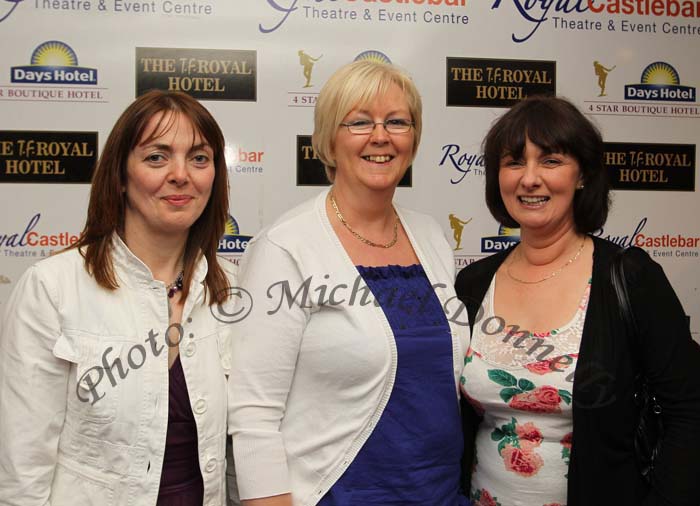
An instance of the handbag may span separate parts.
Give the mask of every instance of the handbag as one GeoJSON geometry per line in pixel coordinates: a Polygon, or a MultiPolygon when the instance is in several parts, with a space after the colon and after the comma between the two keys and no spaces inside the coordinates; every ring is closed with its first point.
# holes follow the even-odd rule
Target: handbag
{"type": "MultiPolygon", "coordinates": [[[[635,376],[634,389],[634,400],[639,410],[639,418],[634,437],[634,443],[635,459],[642,477],[647,484],[652,485],[654,464],[658,457],[663,439],[664,429],[662,421],[662,409],[645,375],[640,372],[635,376]]],[[[622,249],[614,256],[611,266],[611,281],[617,297],[619,310],[629,337],[630,343],[634,343],[639,334],[629,298],[624,270],[624,256],[627,249],[622,249]]]]}

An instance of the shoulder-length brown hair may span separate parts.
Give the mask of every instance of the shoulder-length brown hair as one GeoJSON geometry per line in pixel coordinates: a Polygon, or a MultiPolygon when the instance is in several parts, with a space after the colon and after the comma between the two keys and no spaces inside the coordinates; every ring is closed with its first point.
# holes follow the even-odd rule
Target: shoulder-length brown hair
{"type": "MultiPolygon", "coordinates": [[[[219,240],[223,234],[229,210],[227,172],[224,154],[225,141],[222,132],[213,117],[197,100],[183,93],[152,90],[141,96],[131,103],[118,119],[107,139],[93,174],[86,224],[78,240],[72,247],[79,248],[85,261],[85,268],[103,288],[113,290],[119,287],[114,270],[111,252],[113,233],[123,231],[125,211],[125,196],[121,189],[126,186],[127,162],[130,153],[141,140],[148,122],[157,114],[167,112],[181,114],[191,122],[195,130],[213,149],[215,174],[211,195],[205,209],[190,229],[184,253],[183,263],[184,275],[182,295],[183,299],[187,297],[195,265],[201,252],[208,262],[208,271],[205,280],[205,290],[209,292],[210,304],[223,302],[227,297],[228,280],[216,257],[219,240]]],[[[153,132],[159,136],[165,133],[160,127],[153,132]]]]}
{"type": "Polygon", "coordinates": [[[501,159],[507,155],[517,158],[522,157],[528,139],[546,153],[564,153],[576,159],[580,169],[583,186],[576,190],[573,201],[573,216],[576,229],[578,233],[591,233],[601,228],[607,219],[610,204],[608,175],[604,163],[604,143],[599,130],[569,101],[561,97],[543,96],[531,96],[517,103],[492,125],[483,142],[485,169],[485,193],[487,206],[494,218],[506,227],[521,227],[510,215],[502,199],[499,182],[501,159]]]}

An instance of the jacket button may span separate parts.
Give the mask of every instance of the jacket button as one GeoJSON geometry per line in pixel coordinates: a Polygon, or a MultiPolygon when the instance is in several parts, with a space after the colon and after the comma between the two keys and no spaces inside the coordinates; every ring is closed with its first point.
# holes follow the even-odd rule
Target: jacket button
{"type": "Polygon", "coordinates": [[[216,469],[217,465],[216,459],[213,458],[208,460],[205,466],[205,472],[210,473],[214,471],[216,469]]]}
{"type": "Polygon", "coordinates": [[[185,354],[188,358],[194,355],[196,351],[196,346],[194,342],[189,342],[191,343],[188,343],[185,349],[185,354]]]}
{"type": "Polygon", "coordinates": [[[197,414],[203,414],[207,409],[207,404],[205,399],[200,399],[195,402],[194,407],[194,412],[197,414]]]}

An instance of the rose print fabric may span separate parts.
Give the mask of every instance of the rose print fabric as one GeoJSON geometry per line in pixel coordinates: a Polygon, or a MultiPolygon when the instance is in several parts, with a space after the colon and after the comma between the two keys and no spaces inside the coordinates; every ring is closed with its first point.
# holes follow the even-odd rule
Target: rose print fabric
{"type": "Polygon", "coordinates": [[[568,324],[548,332],[531,332],[509,326],[493,314],[494,277],[484,299],[483,317],[475,325],[461,380],[462,393],[483,417],[476,439],[476,460],[473,471],[471,497],[474,506],[566,506],[567,476],[571,449],[573,377],[590,290],[590,281],[583,292],[577,311],[568,324]]]}

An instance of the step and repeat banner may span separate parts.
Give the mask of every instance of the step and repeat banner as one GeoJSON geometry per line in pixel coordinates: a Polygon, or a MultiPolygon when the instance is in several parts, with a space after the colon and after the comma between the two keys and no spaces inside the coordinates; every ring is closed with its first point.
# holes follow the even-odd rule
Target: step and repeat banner
{"type": "Polygon", "coordinates": [[[700,203],[696,191],[697,144],[700,139],[700,107],[696,90],[700,82],[700,2],[693,0],[0,0],[0,200],[0,308],[18,278],[29,265],[72,243],[83,226],[93,165],[118,114],[138,95],[151,88],[182,90],[201,100],[217,118],[226,136],[231,214],[219,252],[235,263],[254,234],[289,208],[315,194],[325,182],[322,168],[312,149],[313,109],[320,87],[338,66],[361,57],[393,62],[411,73],[424,99],[424,134],[417,158],[397,192],[398,202],[435,216],[453,246],[457,268],[518,243],[518,230],[500,228],[485,209],[481,140],[493,121],[517,100],[534,93],[555,93],[571,99],[602,129],[606,143],[606,163],[615,188],[613,212],[599,235],[619,244],[641,246],[663,266],[686,309],[695,338],[700,340],[700,203]]]}

